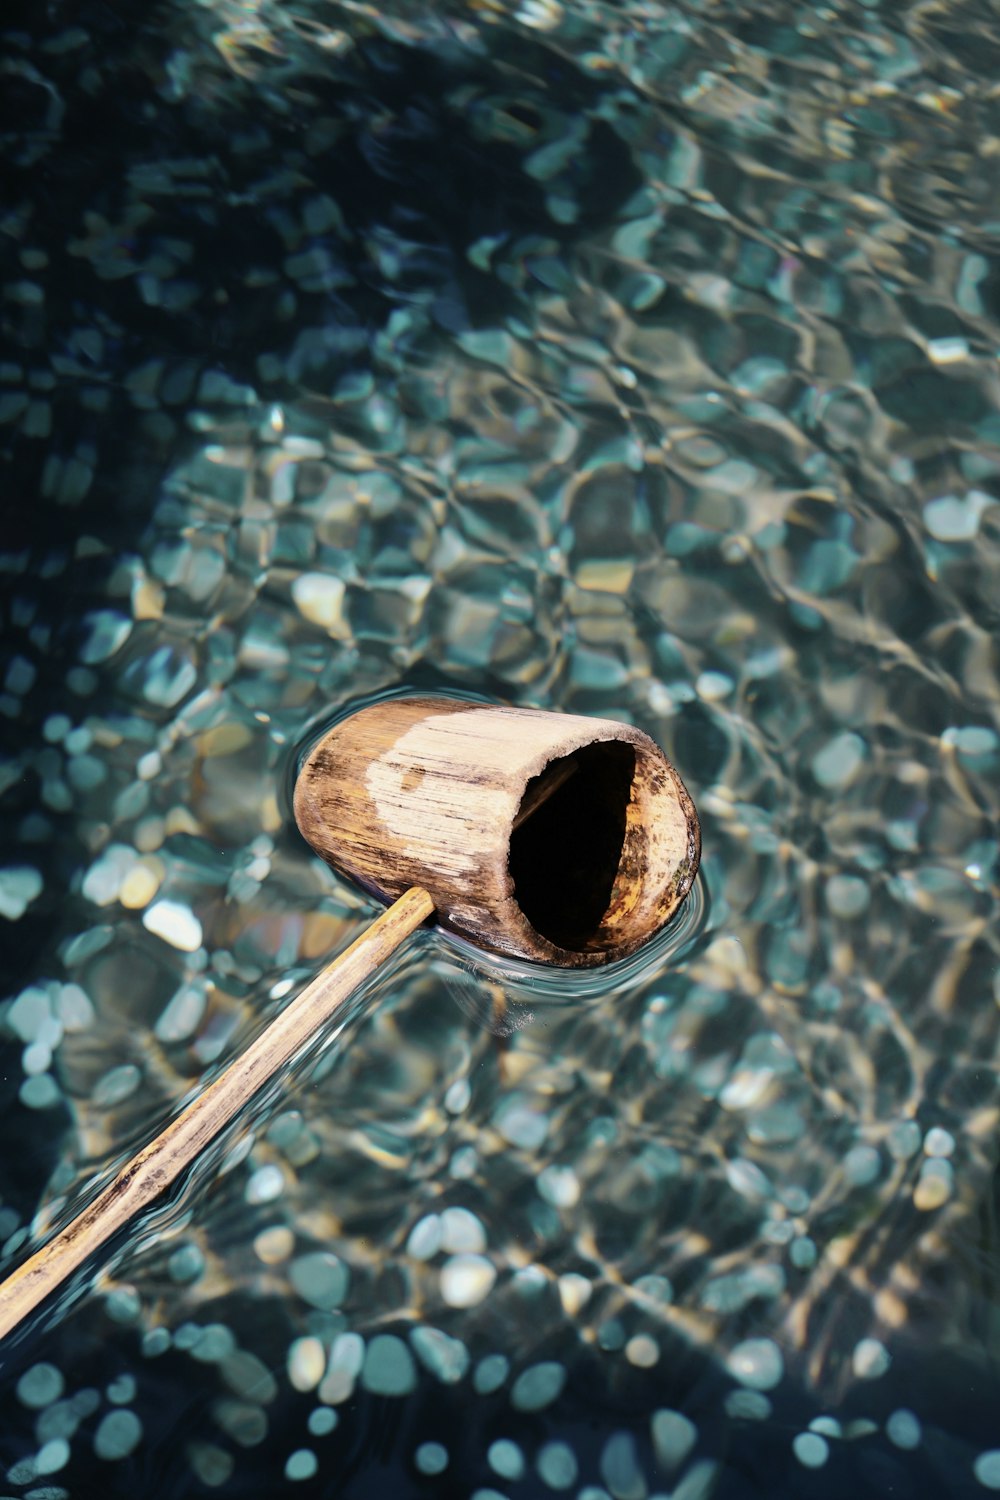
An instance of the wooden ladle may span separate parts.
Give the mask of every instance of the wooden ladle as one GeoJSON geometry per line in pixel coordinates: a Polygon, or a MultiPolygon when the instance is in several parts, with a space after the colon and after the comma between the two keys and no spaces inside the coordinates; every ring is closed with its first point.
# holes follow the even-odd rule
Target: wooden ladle
{"type": "Polygon", "coordinates": [[[308,842],[329,863],[392,906],[316,977],[214,1081],[131,1160],[81,1214],[16,1269],[0,1287],[0,1339],[10,1333],[83,1262],[169,1187],[259,1090],[303,1049],[361,984],[427,919],[497,953],[575,968],[606,963],[637,950],[669,920],[691,889],[700,857],[700,829],[693,803],[675,770],[648,736],[627,724],[443,698],[405,697],[378,701],[336,724],[313,746],[301,766],[294,791],[295,820],[308,842]]]}

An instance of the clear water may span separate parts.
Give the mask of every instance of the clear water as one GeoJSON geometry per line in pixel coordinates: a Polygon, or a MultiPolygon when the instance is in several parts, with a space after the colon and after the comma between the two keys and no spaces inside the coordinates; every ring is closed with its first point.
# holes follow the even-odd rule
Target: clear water
{"type": "Polygon", "coordinates": [[[309,854],[288,817],[296,752],[318,725],[362,696],[427,687],[636,722],[663,744],[697,799],[706,844],[700,885],[673,930],[617,972],[579,977],[494,965],[425,933],[369,988],[343,1031],[262,1098],[163,1204],[0,1353],[0,1485],[12,1495],[583,1496],[984,1496],[999,1488],[997,772],[1000,767],[1000,342],[996,11],[989,5],[503,5],[214,4],[4,11],[3,150],[16,178],[2,217],[5,641],[3,798],[0,1239],[7,1268],[64,1221],[372,915],[372,907],[309,854]]]}

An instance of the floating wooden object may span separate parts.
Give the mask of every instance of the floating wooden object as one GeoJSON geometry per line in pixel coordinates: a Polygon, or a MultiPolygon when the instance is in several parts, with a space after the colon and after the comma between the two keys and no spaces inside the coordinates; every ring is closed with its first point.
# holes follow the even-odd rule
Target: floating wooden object
{"type": "Polygon", "coordinates": [[[428,918],[493,951],[571,967],[602,964],[634,951],[668,921],[692,887],[700,855],[700,830],[694,806],[675,770],[648,736],[624,724],[447,699],[411,697],[383,700],[338,723],[311,749],[298,775],[294,797],[296,821],[307,840],[329,863],[393,905],[293,1000],[237,1059],[128,1163],[88,1208],[0,1284],[0,1339],[13,1331],[79,1267],[171,1185],[269,1079],[289,1064],[367,978],[428,918]]]}
{"type": "Polygon", "coordinates": [[[407,697],[377,702],[334,726],[309,752],[297,778],[294,799],[296,821],[307,840],[330,864],[387,902],[415,884],[431,892],[439,924],[494,952],[565,966],[594,966],[622,957],[639,947],[668,921],[690,890],[700,858],[700,830],[694,806],[678,774],[652,740],[637,728],[609,721],[439,698],[407,697]]]}

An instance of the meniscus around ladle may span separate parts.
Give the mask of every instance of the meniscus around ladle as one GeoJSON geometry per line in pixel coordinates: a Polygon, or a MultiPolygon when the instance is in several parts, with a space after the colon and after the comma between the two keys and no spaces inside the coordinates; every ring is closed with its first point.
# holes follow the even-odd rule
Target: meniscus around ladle
{"type": "Polygon", "coordinates": [[[651,739],[632,725],[444,698],[405,697],[380,701],[339,722],[313,746],[300,769],[294,792],[295,820],[306,839],[325,860],[391,906],[312,981],[216,1079],[131,1160],[81,1214],[30,1257],[0,1286],[0,1338],[12,1332],[89,1257],[172,1184],[263,1086],[291,1061],[410,934],[428,919],[493,952],[572,968],[610,963],[636,950],[666,924],[692,888],[701,854],[696,810],[678,774],[651,739]]]}

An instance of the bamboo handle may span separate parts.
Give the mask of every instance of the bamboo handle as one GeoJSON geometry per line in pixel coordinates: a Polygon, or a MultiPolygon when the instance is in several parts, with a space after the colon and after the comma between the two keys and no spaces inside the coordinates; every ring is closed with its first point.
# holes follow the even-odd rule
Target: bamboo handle
{"type": "Polygon", "coordinates": [[[362,981],[369,977],[435,909],[428,892],[416,885],[407,891],[298,995],[234,1062],[124,1167],[114,1180],[81,1214],[12,1273],[0,1287],[0,1339],[10,1333],[87,1258],[176,1180],[179,1176],[265,1083],[272,1078],[331,1017],[362,981]]]}

